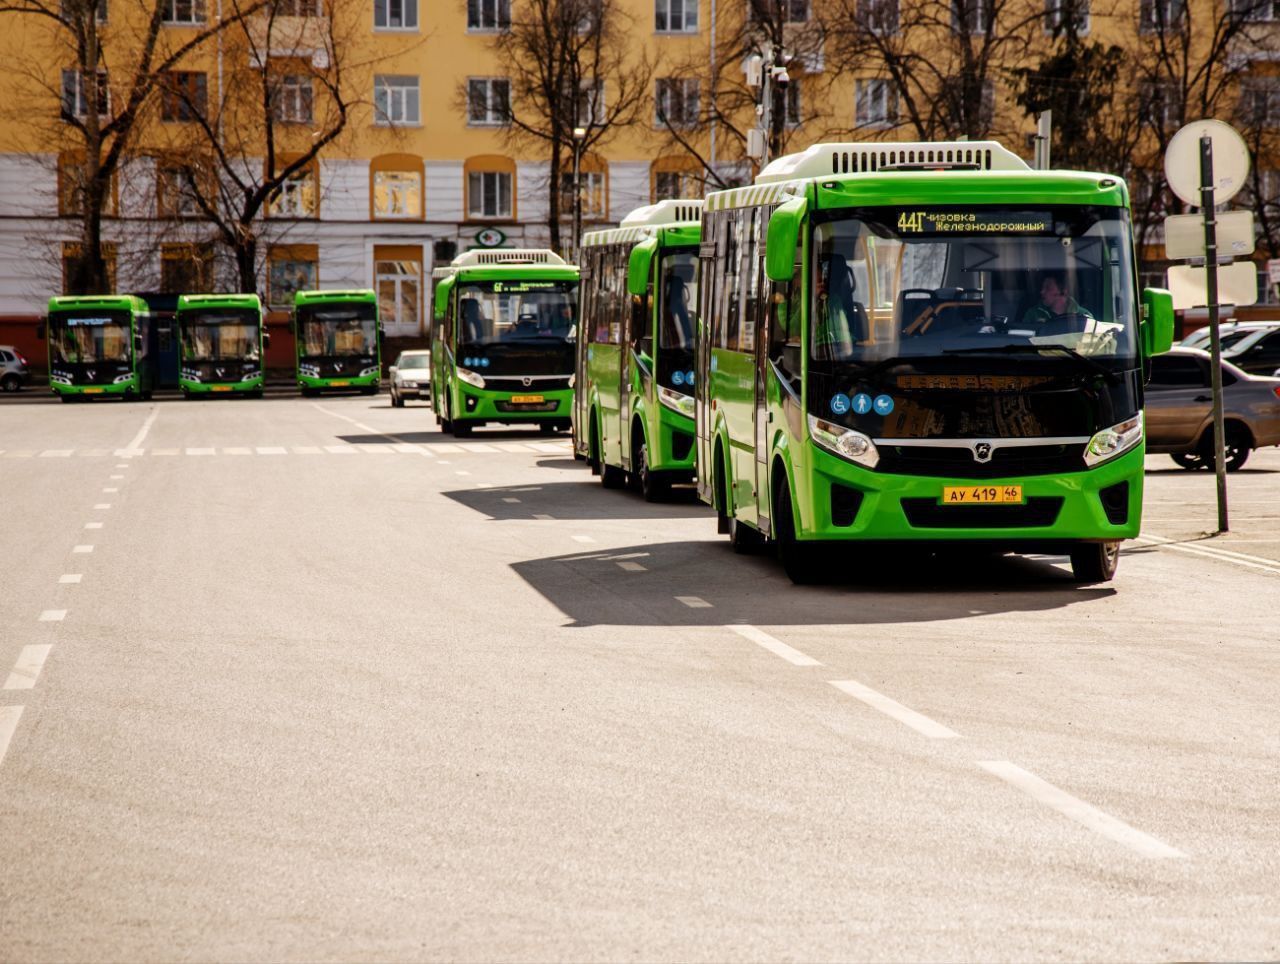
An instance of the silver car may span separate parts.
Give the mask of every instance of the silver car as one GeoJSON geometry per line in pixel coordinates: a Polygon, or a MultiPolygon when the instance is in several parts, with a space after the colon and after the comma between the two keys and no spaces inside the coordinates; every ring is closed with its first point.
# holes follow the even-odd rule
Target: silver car
{"type": "Polygon", "coordinates": [[[408,399],[429,399],[431,394],[431,353],[427,350],[408,350],[400,353],[390,371],[390,389],[392,405],[396,407],[403,407],[408,399]]]}
{"type": "MultiPolygon", "coordinates": [[[[1176,347],[1151,359],[1151,379],[1146,390],[1147,452],[1169,454],[1182,468],[1214,467],[1210,354],[1200,349],[1176,347]]],[[[1223,360],[1222,371],[1225,428],[1224,437],[1226,468],[1232,471],[1243,467],[1252,449],[1280,445],[1280,378],[1251,375],[1223,360]]]]}
{"type": "Polygon", "coordinates": [[[0,345],[0,389],[10,393],[19,391],[28,381],[30,376],[27,359],[14,347],[10,345],[0,345]]]}

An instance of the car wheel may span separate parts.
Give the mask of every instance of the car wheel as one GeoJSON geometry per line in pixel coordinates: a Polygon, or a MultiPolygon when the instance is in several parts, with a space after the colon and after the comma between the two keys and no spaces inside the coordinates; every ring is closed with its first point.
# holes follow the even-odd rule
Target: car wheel
{"type": "Polygon", "coordinates": [[[21,380],[17,375],[11,374],[7,374],[0,382],[0,388],[7,393],[14,393],[20,390],[21,386],[21,380]]]}
{"type": "Polygon", "coordinates": [[[1106,582],[1112,580],[1117,570],[1120,552],[1120,541],[1108,541],[1097,543],[1081,543],[1070,550],[1070,558],[1073,576],[1076,581],[1082,583],[1091,583],[1106,582]]]}
{"type": "MultiPolygon", "coordinates": [[[[1236,424],[1226,425],[1224,451],[1226,471],[1233,472],[1241,468],[1247,461],[1251,452],[1250,439],[1246,430],[1236,424]]],[[[1214,447],[1214,435],[1211,429],[1202,442],[1200,456],[1206,466],[1212,471],[1216,471],[1216,463],[1214,447]]]]}
{"type": "Polygon", "coordinates": [[[1197,453],[1173,453],[1170,456],[1173,461],[1182,468],[1186,470],[1196,470],[1202,468],[1205,463],[1201,456],[1197,453]]]}

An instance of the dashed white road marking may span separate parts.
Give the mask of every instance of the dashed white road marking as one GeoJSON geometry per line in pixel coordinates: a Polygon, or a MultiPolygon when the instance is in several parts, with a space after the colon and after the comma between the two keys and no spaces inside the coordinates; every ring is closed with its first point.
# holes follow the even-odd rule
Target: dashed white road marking
{"type": "Polygon", "coordinates": [[[82,580],[82,574],[64,574],[59,577],[58,583],[62,584],[79,584],[82,580]]]}
{"type": "Polygon", "coordinates": [[[1137,542],[1172,550],[1214,559],[1274,574],[1280,575],[1280,565],[1274,560],[1210,546],[1197,544],[1185,544],[1169,539],[1144,533],[1137,538],[1137,542]]]}
{"type": "Polygon", "coordinates": [[[2,763],[9,748],[11,741],[23,712],[23,706],[0,706],[0,763],[2,763]]]}
{"type": "Polygon", "coordinates": [[[925,736],[934,739],[959,739],[960,734],[927,717],[854,680],[830,681],[833,686],[925,736]]]}
{"type": "Polygon", "coordinates": [[[115,465],[115,469],[125,469],[129,468],[129,463],[120,463],[115,465]]]}
{"type": "Polygon", "coordinates": [[[822,666],[821,662],[805,654],[752,625],[740,624],[731,624],[729,628],[742,637],[751,641],[794,665],[801,666],[822,666]]]}
{"type": "Polygon", "coordinates": [[[465,451],[465,447],[459,444],[453,443],[436,443],[431,446],[432,450],[438,453],[442,452],[446,454],[459,454],[465,451]]]}
{"type": "Polygon", "coordinates": [[[468,443],[463,446],[465,451],[491,453],[499,451],[491,445],[484,443],[468,443]]]}
{"type": "Polygon", "coordinates": [[[89,522],[84,525],[84,529],[89,530],[93,530],[102,529],[104,524],[101,522],[89,522]]]}
{"type": "Polygon", "coordinates": [[[67,610],[45,610],[40,613],[37,621],[46,622],[54,622],[63,621],[67,613],[67,610]]]}
{"type": "Polygon", "coordinates": [[[648,571],[646,567],[633,561],[626,560],[615,563],[617,566],[625,571],[634,572],[643,572],[648,571]]]}
{"type": "Polygon", "coordinates": [[[93,508],[96,510],[108,510],[112,507],[110,503],[97,503],[99,504],[94,504],[93,508]]]}
{"type": "Polygon", "coordinates": [[[346,444],[328,445],[324,446],[325,450],[330,454],[353,455],[358,451],[353,446],[346,444]]]}
{"type": "Polygon", "coordinates": [[[576,534],[571,536],[574,541],[582,543],[593,543],[596,541],[592,536],[581,534],[576,534]]]}
{"type": "Polygon", "coordinates": [[[224,447],[222,451],[224,455],[248,456],[252,454],[252,449],[248,447],[224,447]]]}
{"type": "Polygon", "coordinates": [[[516,452],[523,453],[528,452],[532,449],[525,443],[517,442],[500,442],[494,444],[500,451],[507,452],[516,452]]]}
{"type": "Polygon", "coordinates": [[[276,446],[256,446],[256,452],[260,455],[288,455],[286,447],[276,446]]]}
{"type": "Polygon", "coordinates": [[[94,552],[94,545],[82,544],[80,545],[76,545],[73,549],[73,553],[85,554],[94,552]]]}
{"type": "Polygon", "coordinates": [[[505,497],[501,499],[503,503],[514,504],[520,503],[522,501],[518,498],[512,497],[505,497]]]}
{"type": "Polygon", "coordinates": [[[1127,847],[1143,856],[1157,859],[1186,858],[1186,854],[1156,838],[1142,832],[1008,761],[980,761],[979,766],[1037,800],[1087,828],[1127,847]]]}
{"type": "Polygon", "coordinates": [[[460,476],[469,476],[471,473],[465,470],[456,470],[456,474],[460,476]]]}
{"type": "Polygon", "coordinates": [[[106,487],[101,490],[105,494],[119,493],[119,487],[106,487]]]}
{"type": "Polygon", "coordinates": [[[184,450],[188,456],[211,456],[216,455],[216,449],[212,447],[189,447],[184,450]]]}
{"type": "Polygon", "coordinates": [[[553,516],[546,514],[534,514],[533,519],[540,521],[553,521],[553,516]]]}
{"type": "Polygon", "coordinates": [[[160,411],[160,407],[153,407],[152,411],[138,432],[135,436],[120,454],[125,458],[132,458],[135,453],[146,437],[157,418],[160,411]]]}
{"type": "Polygon", "coordinates": [[[21,651],[15,664],[4,685],[5,690],[32,689],[51,650],[52,645],[25,645],[21,651]]]}
{"type": "Polygon", "coordinates": [[[126,477],[121,474],[114,474],[109,477],[110,480],[122,480],[126,477]]]}
{"type": "Polygon", "coordinates": [[[712,604],[696,596],[676,596],[673,598],[690,608],[713,608],[712,604]]]}

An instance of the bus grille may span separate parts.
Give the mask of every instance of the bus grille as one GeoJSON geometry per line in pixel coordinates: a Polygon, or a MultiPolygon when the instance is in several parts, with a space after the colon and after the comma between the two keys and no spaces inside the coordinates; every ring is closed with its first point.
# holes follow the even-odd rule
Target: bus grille
{"type": "Polygon", "coordinates": [[[977,462],[968,447],[896,446],[890,444],[878,446],[879,460],[876,469],[879,473],[969,479],[991,479],[1008,477],[1046,475],[1081,471],[1085,469],[1084,456],[1085,443],[998,447],[993,451],[991,461],[983,463],[977,462]]]}
{"type": "Polygon", "coordinates": [[[1062,497],[1029,497],[1024,505],[942,505],[936,498],[901,498],[902,508],[909,524],[914,528],[950,529],[955,528],[1002,529],[1044,527],[1052,526],[1056,521],[1064,501],[1062,497]]]}
{"type": "Polygon", "coordinates": [[[560,404],[556,401],[547,401],[539,403],[516,403],[508,401],[495,401],[495,408],[500,412],[507,413],[536,412],[555,412],[560,404]]]}

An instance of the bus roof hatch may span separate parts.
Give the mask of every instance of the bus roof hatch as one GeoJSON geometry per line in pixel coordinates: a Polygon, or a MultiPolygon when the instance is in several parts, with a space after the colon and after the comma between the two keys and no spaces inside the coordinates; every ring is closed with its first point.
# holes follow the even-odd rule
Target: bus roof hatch
{"type": "Polygon", "coordinates": [[[771,183],[804,178],[887,171],[942,169],[997,171],[1020,171],[1030,169],[1026,162],[995,141],[948,141],[950,142],[833,143],[817,144],[801,152],[780,157],[768,164],[756,178],[756,184],[771,183]]]}

